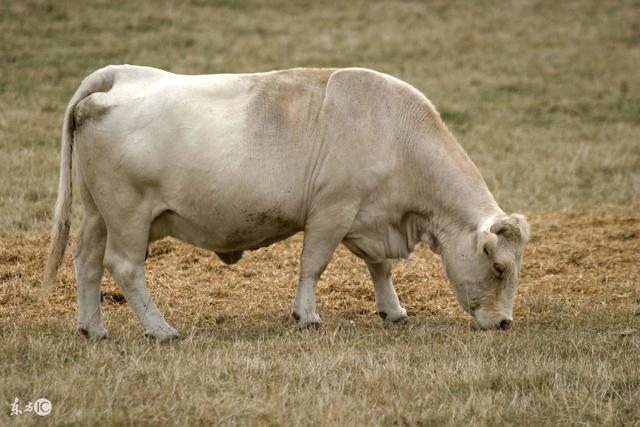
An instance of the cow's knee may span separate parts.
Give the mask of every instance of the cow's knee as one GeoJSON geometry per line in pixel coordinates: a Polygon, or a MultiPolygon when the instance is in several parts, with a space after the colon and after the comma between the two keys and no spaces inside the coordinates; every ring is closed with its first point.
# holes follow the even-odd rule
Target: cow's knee
{"type": "Polygon", "coordinates": [[[109,251],[105,254],[104,261],[104,265],[111,273],[119,284],[124,287],[128,287],[139,277],[142,266],[128,259],[129,258],[109,251]]]}

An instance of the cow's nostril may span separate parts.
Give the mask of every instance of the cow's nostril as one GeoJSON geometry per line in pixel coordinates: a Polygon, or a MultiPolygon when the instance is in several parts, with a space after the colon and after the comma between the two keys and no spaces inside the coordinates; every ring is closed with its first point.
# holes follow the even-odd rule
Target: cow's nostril
{"type": "Polygon", "coordinates": [[[512,321],[508,319],[504,319],[500,322],[499,327],[502,330],[507,330],[511,328],[512,322],[512,321]]]}

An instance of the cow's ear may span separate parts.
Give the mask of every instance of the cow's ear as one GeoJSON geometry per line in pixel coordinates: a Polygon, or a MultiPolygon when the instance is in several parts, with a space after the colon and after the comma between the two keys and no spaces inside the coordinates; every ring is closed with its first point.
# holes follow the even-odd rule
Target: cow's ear
{"type": "Polygon", "coordinates": [[[477,254],[483,256],[492,257],[495,252],[497,246],[498,240],[498,236],[494,233],[489,230],[479,230],[476,235],[477,243],[476,241],[477,254]]]}
{"type": "Polygon", "coordinates": [[[525,217],[520,214],[512,214],[493,223],[490,228],[490,232],[496,235],[503,235],[506,239],[514,241],[520,241],[525,243],[529,240],[530,234],[530,229],[525,217]]]}
{"type": "Polygon", "coordinates": [[[531,236],[531,232],[529,224],[525,216],[517,213],[514,213],[510,216],[515,219],[517,222],[523,242],[524,243],[528,242],[531,236]]]}

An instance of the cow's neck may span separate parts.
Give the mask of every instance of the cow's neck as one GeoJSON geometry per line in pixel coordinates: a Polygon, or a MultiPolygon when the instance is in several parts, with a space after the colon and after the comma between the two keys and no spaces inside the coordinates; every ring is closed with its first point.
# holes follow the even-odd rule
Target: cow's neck
{"type": "Polygon", "coordinates": [[[482,223],[494,217],[505,214],[498,205],[477,168],[451,134],[445,129],[428,149],[432,151],[423,155],[424,169],[424,181],[422,198],[426,201],[425,211],[429,213],[425,231],[432,234],[438,241],[443,242],[457,234],[477,230],[482,223]]]}

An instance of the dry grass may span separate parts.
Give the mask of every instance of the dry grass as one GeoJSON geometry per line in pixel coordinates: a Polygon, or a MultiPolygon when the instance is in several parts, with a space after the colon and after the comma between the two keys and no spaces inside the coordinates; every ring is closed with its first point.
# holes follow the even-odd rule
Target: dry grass
{"type": "Polygon", "coordinates": [[[111,339],[93,344],[75,332],[75,284],[69,255],[61,274],[61,282],[44,307],[38,300],[47,236],[40,233],[7,237],[0,252],[0,336],[5,356],[0,366],[0,375],[7,380],[0,387],[0,401],[10,402],[16,396],[31,400],[43,394],[55,403],[54,423],[191,424],[310,424],[314,425],[429,424],[536,424],[567,425],[577,423],[626,424],[638,421],[640,392],[640,215],[633,208],[611,208],[579,214],[539,213],[530,217],[535,233],[526,257],[515,312],[517,325],[511,332],[479,332],[472,329],[470,320],[458,307],[436,257],[422,245],[408,262],[397,262],[394,275],[399,295],[413,319],[409,325],[384,328],[374,312],[373,290],[362,262],[340,247],[318,287],[320,311],[326,323],[320,332],[296,332],[288,314],[299,266],[300,236],[248,254],[238,265],[226,266],[210,253],[168,239],[154,244],[146,265],[151,289],[169,321],[178,326],[185,339],[162,346],[141,338],[141,327],[129,307],[121,303],[116,286],[108,279],[103,306],[111,339]]]}
{"type": "Polygon", "coordinates": [[[0,58],[0,154],[4,160],[0,188],[0,231],[41,229],[49,221],[56,188],[60,122],[67,102],[82,78],[99,67],[112,63],[131,63],[155,66],[185,73],[237,72],[267,70],[299,66],[364,66],[391,73],[415,85],[430,97],[480,168],[499,201],[509,210],[562,208],[588,203],[626,204],[640,193],[640,145],[638,139],[640,123],[640,8],[637,2],[563,1],[518,1],[506,6],[501,1],[436,1],[428,3],[385,1],[352,2],[260,1],[239,2],[219,0],[113,2],[97,1],[90,7],[83,1],[7,0],[0,16],[0,58]]]}
{"type": "Polygon", "coordinates": [[[639,425],[640,377],[640,249],[638,203],[640,182],[640,6],[637,1],[431,1],[427,3],[391,1],[342,2],[190,0],[97,1],[7,0],[0,7],[0,246],[0,407],[0,425],[46,421],[58,425],[169,425],[254,424],[355,425],[582,424],[639,425]],[[373,291],[362,262],[340,249],[318,287],[318,295],[325,328],[313,333],[295,331],[287,314],[295,288],[300,237],[251,253],[237,266],[225,266],[206,252],[168,240],[153,246],[147,265],[151,289],[166,316],[186,338],[164,346],[144,340],[128,305],[117,303],[118,290],[109,278],[104,286],[106,321],[112,339],[90,343],[75,333],[75,285],[69,256],[47,307],[37,303],[48,225],[57,182],[60,122],[66,103],[84,75],[106,64],[129,62],[189,73],[258,71],[299,66],[364,66],[391,73],[415,85],[430,97],[483,173],[504,209],[530,212],[535,236],[527,252],[515,313],[517,325],[510,333],[477,333],[455,302],[436,258],[420,247],[410,262],[397,263],[395,277],[400,297],[414,319],[408,326],[384,328],[374,312],[373,291]],[[16,396],[25,401],[44,396],[52,400],[55,412],[46,420],[30,415],[9,419],[7,406],[16,396]]]}

